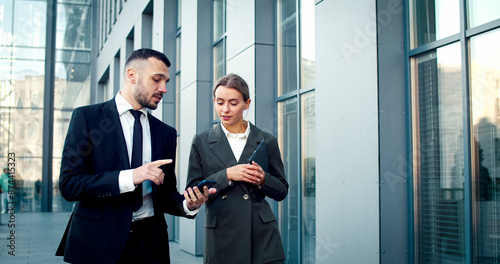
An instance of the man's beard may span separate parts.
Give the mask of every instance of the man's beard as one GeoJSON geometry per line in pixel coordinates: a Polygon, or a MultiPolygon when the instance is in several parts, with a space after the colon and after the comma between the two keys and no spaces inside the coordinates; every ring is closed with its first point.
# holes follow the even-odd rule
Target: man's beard
{"type": "Polygon", "coordinates": [[[136,100],[141,106],[154,110],[156,109],[158,105],[150,101],[151,97],[147,94],[147,92],[142,83],[142,78],[139,78],[133,94],[136,100]]]}

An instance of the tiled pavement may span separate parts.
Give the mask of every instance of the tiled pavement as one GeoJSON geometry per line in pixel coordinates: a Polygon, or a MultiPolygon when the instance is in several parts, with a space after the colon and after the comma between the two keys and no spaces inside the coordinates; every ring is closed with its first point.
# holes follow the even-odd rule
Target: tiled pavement
{"type": "MultiPolygon", "coordinates": [[[[5,264],[21,264],[19,263],[40,264],[64,263],[62,258],[54,255],[59,243],[69,218],[70,214],[66,212],[59,212],[55,213],[30,213],[2,214],[0,225],[0,263],[5,264]],[[8,254],[10,252],[16,256],[8,254]]],[[[179,244],[171,241],[170,246],[171,264],[202,264],[202,257],[196,257],[180,249],[179,244]]]]}

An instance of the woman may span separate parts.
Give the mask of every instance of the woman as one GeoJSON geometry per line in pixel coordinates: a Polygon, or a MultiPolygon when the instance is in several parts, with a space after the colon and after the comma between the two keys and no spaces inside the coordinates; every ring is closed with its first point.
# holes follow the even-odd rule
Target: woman
{"type": "Polygon", "coordinates": [[[286,197],[288,190],[288,184],[285,178],[283,165],[276,138],[243,119],[243,112],[250,106],[249,91],[246,82],[239,76],[235,74],[230,74],[221,78],[216,85],[213,92],[214,105],[221,122],[209,130],[196,134],[193,140],[189,161],[187,187],[195,186],[204,179],[215,181],[217,193],[211,196],[206,203],[206,214],[205,227],[206,233],[204,263],[226,263],[230,264],[243,263],[253,264],[272,263],[284,263],[285,256],[275,216],[265,198],[267,196],[277,201],[281,201],[286,197]],[[254,151],[263,139],[267,152],[269,168],[267,172],[257,163],[248,161],[254,151]]]}

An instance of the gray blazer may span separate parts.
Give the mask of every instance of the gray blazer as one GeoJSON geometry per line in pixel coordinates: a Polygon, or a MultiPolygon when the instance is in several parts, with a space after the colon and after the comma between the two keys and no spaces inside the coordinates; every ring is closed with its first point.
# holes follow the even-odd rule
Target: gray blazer
{"type": "Polygon", "coordinates": [[[204,263],[256,264],[266,263],[285,259],[283,248],[275,215],[265,199],[267,196],[277,201],[282,201],[288,194],[288,184],[285,178],[283,165],[277,141],[272,135],[257,128],[250,123],[250,134],[239,161],[236,161],[220,123],[209,130],[196,134],[193,140],[189,160],[187,186],[190,187],[194,186],[204,179],[213,180],[218,183],[213,187],[219,191],[210,197],[206,204],[206,215],[205,226],[206,234],[204,258],[204,263]],[[233,182],[229,184],[227,180],[226,169],[239,164],[247,163],[252,153],[264,138],[266,144],[270,170],[266,172],[264,185],[260,189],[254,185],[243,182],[233,182]]]}

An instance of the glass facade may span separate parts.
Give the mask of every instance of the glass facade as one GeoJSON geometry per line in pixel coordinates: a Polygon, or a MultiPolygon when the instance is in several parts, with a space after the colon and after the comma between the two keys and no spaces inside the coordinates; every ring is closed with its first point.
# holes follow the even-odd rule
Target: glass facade
{"type": "Polygon", "coordinates": [[[413,231],[410,235],[413,241],[413,257],[409,263],[500,263],[500,198],[499,194],[500,174],[496,173],[497,151],[500,147],[497,131],[500,120],[499,94],[500,72],[500,53],[497,44],[500,40],[500,1],[415,1],[409,0],[410,15],[408,19],[410,26],[408,32],[410,41],[409,58],[412,119],[412,142],[413,176],[412,219],[413,231]]]}
{"type": "MultiPolygon", "coordinates": [[[[214,0],[213,3],[213,83],[214,86],[220,78],[226,74],[226,0],[214,0]]],[[[212,106],[213,110],[213,123],[217,123],[219,119],[214,106],[212,106]]]]}
{"type": "Polygon", "coordinates": [[[473,192],[472,198],[473,214],[473,220],[474,262],[479,263],[500,263],[500,130],[500,51],[494,43],[500,43],[500,28],[471,38],[470,43],[470,64],[471,114],[471,124],[473,133],[472,142],[472,170],[473,192]]]}
{"type": "Polygon", "coordinates": [[[58,179],[62,147],[73,108],[89,103],[90,87],[90,62],[91,36],[83,32],[91,32],[91,1],[66,1],[57,4],[57,20],[55,29],[46,29],[48,16],[47,1],[33,0],[1,0],[0,5],[0,94],[0,159],[7,161],[7,153],[16,153],[16,180],[19,211],[41,211],[41,191],[48,191],[52,196],[52,210],[57,211],[71,210],[70,206],[59,196],[58,179]],[[42,175],[42,168],[43,156],[43,133],[44,115],[45,111],[53,111],[53,159],[50,163],[53,167],[53,175],[42,175]],[[55,82],[49,87],[45,87],[45,50],[47,46],[46,33],[55,34],[56,43],[55,73],[55,82]],[[54,90],[54,109],[46,108],[43,103],[48,89],[54,90]],[[41,183],[45,177],[52,177],[53,187],[49,190],[42,190],[41,183]]]}
{"type": "Polygon", "coordinates": [[[460,44],[455,43],[450,45],[416,57],[412,61],[412,79],[414,127],[415,156],[418,160],[414,167],[415,205],[415,210],[418,216],[415,220],[415,235],[417,246],[417,256],[419,263],[464,263],[465,252],[464,237],[464,174],[464,159],[462,109],[460,44]]]}
{"type": "Polygon", "coordinates": [[[316,253],[316,188],[315,163],[315,32],[314,1],[306,0],[300,1],[277,1],[277,80],[278,138],[282,152],[285,172],[289,185],[288,197],[280,204],[279,215],[281,231],[287,263],[315,263],[316,253]]]}
{"type": "Polygon", "coordinates": [[[411,28],[411,43],[413,48],[439,40],[460,32],[460,15],[459,1],[433,0],[410,0],[410,6],[411,12],[410,14],[412,27],[411,28]]]}

